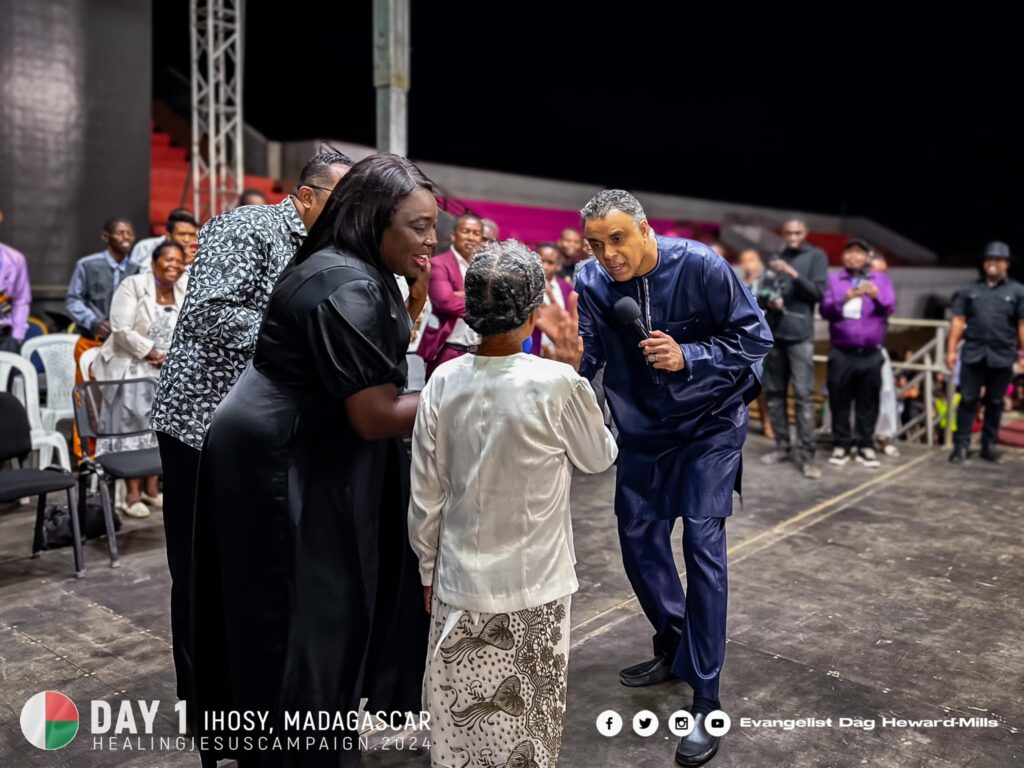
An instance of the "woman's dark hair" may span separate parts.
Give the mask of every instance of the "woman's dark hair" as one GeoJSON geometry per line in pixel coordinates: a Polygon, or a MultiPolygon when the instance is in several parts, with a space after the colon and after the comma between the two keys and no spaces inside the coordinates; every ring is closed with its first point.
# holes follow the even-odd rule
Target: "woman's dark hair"
{"type": "Polygon", "coordinates": [[[154,264],[168,248],[177,249],[183,260],[187,259],[183,248],[177,243],[167,239],[165,239],[157,244],[152,253],[151,258],[154,264]]]}
{"type": "Polygon", "coordinates": [[[436,186],[411,161],[393,154],[379,154],[370,156],[355,164],[336,186],[303,245],[298,250],[292,263],[299,264],[311,255],[329,246],[350,253],[386,272],[380,260],[380,247],[384,231],[389,225],[396,207],[415,190],[423,187],[436,195],[436,186]]]}
{"type": "Polygon", "coordinates": [[[518,240],[508,240],[488,244],[476,253],[465,275],[465,323],[484,337],[510,332],[526,323],[532,312],[542,304],[545,292],[545,277],[539,256],[518,240]]]}

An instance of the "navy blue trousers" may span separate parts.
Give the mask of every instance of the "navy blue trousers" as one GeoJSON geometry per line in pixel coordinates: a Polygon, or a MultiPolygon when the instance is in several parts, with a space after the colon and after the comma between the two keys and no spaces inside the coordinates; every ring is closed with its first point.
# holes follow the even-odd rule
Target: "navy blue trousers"
{"type": "Polygon", "coordinates": [[[654,652],[673,660],[672,672],[690,684],[696,696],[719,699],[719,680],[725,654],[728,584],[727,575],[727,552],[724,517],[683,517],[683,548],[687,587],[684,593],[672,551],[672,535],[676,520],[639,520],[618,516],[618,529],[625,571],[643,610],[654,629],[654,652]]]}

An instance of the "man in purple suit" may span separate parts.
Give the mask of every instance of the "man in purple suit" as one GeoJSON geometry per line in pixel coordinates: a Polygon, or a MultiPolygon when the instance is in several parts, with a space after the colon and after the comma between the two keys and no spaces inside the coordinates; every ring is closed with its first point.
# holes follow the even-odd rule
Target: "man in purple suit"
{"type": "Polygon", "coordinates": [[[427,380],[440,364],[463,355],[479,343],[480,338],[463,320],[465,313],[465,299],[464,278],[470,263],[481,246],[483,237],[483,226],[481,220],[473,214],[465,213],[456,220],[452,238],[452,249],[432,257],[428,294],[432,309],[416,353],[425,360],[427,380]]]}
{"type": "MultiPolygon", "coordinates": [[[[554,243],[544,242],[537,245],[537,252],[540,257],[546,280],[546,291],[544,299],[544,305],[555,303],[565,311],[569,308],[569,298],[573,291],[572,284],[558,275],[563,263],[561,250],[554,243]]],[[[539,328],[535,328],[532,337],[531,353],[539,356],[543,356],[542,350],[544,346],[552,346],[551,340],[546,337],[539,328]]]]}

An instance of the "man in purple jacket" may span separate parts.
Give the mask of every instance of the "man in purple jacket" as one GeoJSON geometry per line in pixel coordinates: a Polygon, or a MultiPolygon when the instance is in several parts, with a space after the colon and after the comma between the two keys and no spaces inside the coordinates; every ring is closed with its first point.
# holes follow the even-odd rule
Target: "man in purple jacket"
{"type": "Polygon", "coordinates": [[[842,257],[844,269],[830,275],[820,307],[821,314],[830,324],[831,347],[828,364],[828,386],[834,448],[828,463],[843,466],[852,458],[867,467],[877,468],[880,464],[873,448],[875,425],[878,419],[883,357],[881,349],[885,338],[887,319],[895,309],[895,297],[892,285],[884,272],[871,272],[867,266],[871,248],[864,240],[852,239],[844,247],[842,257]],[[855,409],[854,424],[851,432],[850,406],[855,409]]]}
{"type": "MultiPolygon", "coordinates": [[[[17,352],[25,338],[28,326],[28,318],[31,299],[28,270],[25,257],[18,251],[0,242],[0,351],[17,352]]],[[[0,210],[0,224],[3,220],[3,214],[0,210]]]]}

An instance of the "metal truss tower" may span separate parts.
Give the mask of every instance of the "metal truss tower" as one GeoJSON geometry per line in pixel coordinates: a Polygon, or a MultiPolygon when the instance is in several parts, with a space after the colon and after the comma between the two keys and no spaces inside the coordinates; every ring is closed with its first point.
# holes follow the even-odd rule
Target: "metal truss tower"
{"type": "Polygon", "coordinates": [[[243,187],[243,116],[242,109],[244,0],[190,0],[191,74],[191,171],[193,210],[202,221],[227,209],[235,203],[243,187]]]}

